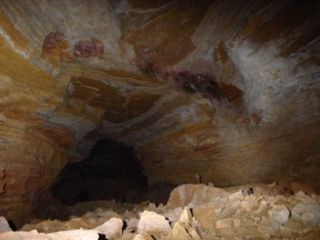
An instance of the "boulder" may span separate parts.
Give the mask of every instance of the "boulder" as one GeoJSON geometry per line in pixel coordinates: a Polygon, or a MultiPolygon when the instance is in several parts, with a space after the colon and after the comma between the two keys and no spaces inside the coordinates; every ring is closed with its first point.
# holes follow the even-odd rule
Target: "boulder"
{"type": "Polygon", "coordinates": [[[5,217],[1,216],[0,217],[0,233],[3,232],[5,232],[12,231],[10,227],[8,222],[5,217]]]}
{"type": "Polygon", "coordinates": [[[108,221],[101,225],[96,228],[97,232],[101,234],[103,234],[110,240],[117,239],[121,238],[123,232],[122,227],[123,229],[123,220],[119,218],[112,218],[108,220],[108,221]]]}
{"type": "Polygon", "coordinates": [[[151,233],[149,234],[156,233],[167,233],[171,232],[171,228],[168,220],[162,215],[149,211],[143,211],[140,215],[140,219],[138,223],[138,232],[141,233],[151,233]]]}

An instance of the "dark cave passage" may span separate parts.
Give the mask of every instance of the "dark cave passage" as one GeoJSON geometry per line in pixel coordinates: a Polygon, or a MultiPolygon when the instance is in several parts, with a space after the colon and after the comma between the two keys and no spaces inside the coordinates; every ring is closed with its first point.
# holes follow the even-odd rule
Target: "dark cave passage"
{"type": "Polygon", "coordinates": [[[0,216],[0,240],[102,240],[162,240],[265,239],[320,239],[320,23],[320,1],[276,0],[265,1],[165,0],[150,1],[140,0],[101,0],[95,1],[37,0],[1,0],[0,5],[0,216]]]}
{"type": "Polygon", "coordinates": [[[147,188],[147,179],[144,175],[135,152],[133,148],[117,142],[106,139],[98,141],[93,147],[88,157],[83,161],[66,165],[58,177],[52,189],[52,195],[56,198],[60,199],[63,203],[70,205],[83,201],[102,200],[109,200],[113,199],[117,201],[126,202],[139,202],[147,188]]]}

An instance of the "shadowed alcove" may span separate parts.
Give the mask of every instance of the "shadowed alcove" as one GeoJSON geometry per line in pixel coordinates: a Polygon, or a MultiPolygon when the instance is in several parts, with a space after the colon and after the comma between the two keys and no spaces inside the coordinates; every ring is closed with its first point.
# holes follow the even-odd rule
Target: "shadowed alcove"
{"type": "Polygon", "coordinates": [[[62,200],[62,202],[70,205],[81,201],[106,200],[115,200],[125,202],[138,202],[143,200],[142,195],[147,189],[147,179],[143,173],[143,170],[140,164],[137,156],[133,148],[117,142],[106,139],[98,141],[93,147],[88,157],[80,162],[67,164],[57,178],[53,186],[52,191],[53,196],[62,200]]]}

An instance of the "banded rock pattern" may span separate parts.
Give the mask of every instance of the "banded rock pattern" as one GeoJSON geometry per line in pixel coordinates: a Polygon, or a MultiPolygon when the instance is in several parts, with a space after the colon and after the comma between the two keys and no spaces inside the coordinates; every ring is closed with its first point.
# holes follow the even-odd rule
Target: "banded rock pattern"
{"type": "Polygon", "coordinates": [[[218,187],[257,182],[287,181],[292,180],[311,185],[319,192],[320,186],[318,175],[320,168],[320,115],[319,88],[320,10],[319,1],[237,1],[185,1],[179,0],[153,1],[131,0],[116,1],[98,0],[94,1],[4,0],[0,4],[0,189],[0,213],[11,219],[23,221],[31,212],[38,193],[50,186],[59,172],[66,163],[83,159],[98,139],[107,138],[133,146],[139,154],[141,163],[150,182],[169,182],[175,184],[198,181],[196,176],[201,176],[202,182],[214,182],[218,187]]]}

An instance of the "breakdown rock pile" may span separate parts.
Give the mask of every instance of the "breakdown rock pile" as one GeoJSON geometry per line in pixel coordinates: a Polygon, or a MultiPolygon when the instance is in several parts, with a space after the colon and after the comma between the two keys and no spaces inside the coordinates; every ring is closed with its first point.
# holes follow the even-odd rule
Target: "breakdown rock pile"
{"type": "MultiPolygon", "coordinates": [[[[124,207],[116,202],[107,202],[102,206],[79,217],[73,216],[67,221],[49,220],[25,225],[19,232],[6,231],[0,234],[1,240],[78,240],[100,240],[104,239],[115,240],[174,240],[197,240],[232,239],[320,239],[320,196],[312,193],[305,193],[296,189],[283,188],[275,184],[269,185],[255,185],[224,189],[200,184],[196,185],[189,184],[180,186],[173,190],[166,205],[143,204],[132,206],[127,210],[123,211],[124,207]]],[[[75,214],[81,207],[90,208],[96,203],[83,203],[70,209],[75,214]]]]}

